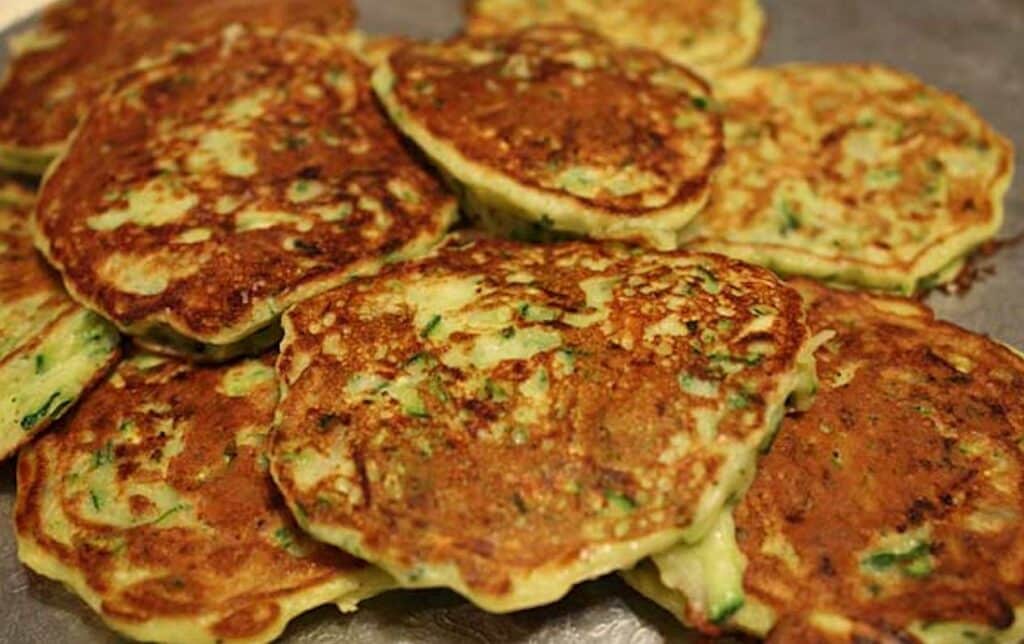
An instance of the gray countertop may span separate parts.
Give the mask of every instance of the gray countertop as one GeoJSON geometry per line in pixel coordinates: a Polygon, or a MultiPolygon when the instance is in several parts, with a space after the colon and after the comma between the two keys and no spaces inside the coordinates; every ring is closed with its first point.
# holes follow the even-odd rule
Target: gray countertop
{"type": "MultiPolygon", "coordinates": [[[[929,83],[961,94],[1024,152],[1024,0],[764,0],[770,25],[760,64],[790,61],[880,61],[914,73],[929,83]]],[[[649,643],[686,640],[686,632],[666,613],[649,604],[613,577],[581,585],[556,605],[510,615],[487,615],[448,591],[393,592],[366,602],[355,615],[341,615],[332,607],[320,608],[295,620],[284,635],[287,642],[556,642],[649,643]]],[[[58,585],[30,573],[17,563],[13,536],[7,527],[0,535],[0,642],[35,643],[119,641],[81,602],[58,585]]],[[[1007,247],[983,263],[996,269],[961,297],[934,293],[928,300],[940,316],[1024,348],[1024,244],[1007,247]]],[[[361,0],[362,28],[375,32],[441,38],[459,28],[461,0],[361,0]]],[[[1003,238],[1024,234],[1024,178],[1018,178],[1009,194],[1003,238]]],[[[0,465],[0,518],[9,527],[15,486],[13,463],[0,465]]]]}

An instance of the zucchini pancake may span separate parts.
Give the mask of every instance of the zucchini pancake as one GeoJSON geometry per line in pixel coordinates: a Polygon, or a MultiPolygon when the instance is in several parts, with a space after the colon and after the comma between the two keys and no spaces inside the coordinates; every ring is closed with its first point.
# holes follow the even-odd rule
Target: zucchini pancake
{"type": "Polygon", "coordinates": [[[15,517],[19,558],[36,572],[65,583],[114,629],[136,640],[172,642],[253,642],[275,639],[293,616],[318,605],[335,602],[344,610],[354,610],[356,602],[383,590],[390,582],[384,573],[334,548],[312,541],[297,526],[273,486],[263,451],[279,395],[271,359],[246,360],[227,366],[203,367],[142,353],[127,360],[53,431],[23,451],[18,464],[18,490],[15,517]]]}
{"type": "Polygon", "coordinates": [[[5,459],[66,411],[82,392],[104,375],[120,355],[119,335],[114,327],[95,314],[83,309],[67,296],[59,280],[33,248],[28,219],[34,197],[17,184],[0,179],[0,460],[5,459]]]}
{"type": "Polygon", "coordinates": [[[356,16],[348,0],[65,0],[50,7],[43,14],[39,26],[13,38],[9,44],[13,59],[0,86],[0,169],[31,174],[42,174],[52,159],[57,156],[83,114],[99,96],[104,85],[145,56],[159,54],[165,46],[205,37],[236,21],[271,29],[298,28],[319,33],[344,34],[352,27],[356,16]]]}
{"type": "Polygon", "coordinates": [[[454,39],[445,43],[419,44],[398,50],[374,74],[373,85],[396,125],[425,151],[459,189],[466,213],[493,232],[519,239],[541,239],[553,231],[593,237],[641,242],[663,250],[676,249],[678,233],[703,207],[710,192],[711,178],[723,159],[721,117],[708,109],[710,87],[691,72],[652,52],[639,49],[621,49],[593,33],[568,27],[536,27],[506,36],[454,39]]]}
{"type": "Polygon", "coordinates": [[[287,502],[313,536],[381,566],[406,587],[451,587],[488,611],[505,612],[557,601],[577,582],[625,567],[681,541],[699,540],[752,475],[759,447],[769,441],[790,397],[803,401],[814,385],[813,351],[799,295],[768,271],[712,254],[640,254],[578,242],[528,246],[456,236],[426,259],[394,267],[376,277],[354,282],[293,307],[285,316],[285,339],[277,367],[284,391],[271,448],[272,472],[287,502]]]}
{"type": "Polygon", "coordinates": [[[1024,641],[1024,412],[1024,358],[1003,345],[936,319],[928,308],[909,300],[829,290],[806,279],[793,283],[807,298],[811,330],[832,329],[839,334],[816,352],[821,388],[810,411],[787,418],[770,452],[761,458],[753,485],[734,510],[735,522],[727,516],[701,548],[673,548],[627,574],[627,580],[686,621],[707,631],[740,628],[777,642],[984,642],[1014,644],[1024,641]]]}
{"type": "Polygon", "coordinates": [[[243,352],[254,353],[279,340],[278,314],[293,303],[433,245],[455,219],[457,204],[440,182],[413,158],[378,106],[369,85],[369,70],[342,46],[314,36],[247,31],[233,25],[216,38],[124,75],[84,120],[66,154],[51,169],[43,183],[36,215],[36,243],[60,271],[71,294],[153,349],[218,361],[243,352]]]}
{"type": "Polygon", "coordinates": [[[714,87],[725,122],[727,158],[716,178],[711,203],[682,237],[693,248],[721,253],[768,266],[780,272],[908,294],[953,279],[970,251],[996,234],[1003,221],[1003,199],[1013,175],[1012,145],[989,127],[966,103],[902,73],[877,65],[799,65],[746,70],[724,76],[714,87]]]}
{"type": "Polygon", "coordinates": [[[473,35],[493,35],[537,24],[569,23],[591,29],[623,45],[650,48],[678,63],[691,67],[704,74],[713,74],[745,66],[756,56],[761,44],[765,27],[765,16],[758,0],[468,0],[468,32],[473,35]]]}

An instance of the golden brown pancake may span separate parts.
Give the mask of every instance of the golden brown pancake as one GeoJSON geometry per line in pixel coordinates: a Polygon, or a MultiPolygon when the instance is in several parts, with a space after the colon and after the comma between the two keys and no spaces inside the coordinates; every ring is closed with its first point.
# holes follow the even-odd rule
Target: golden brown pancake
{"type": "Polygon", "coordinates": [[[271,451],[272,471],[288,503],[315,537],[379,564],[408,587],[448,586],[490,611],[503,612],[554,602],[579,581],[630,565],[681,540],[699,539],[730,497],[747,484],[759,446],[770,438],[791,394],[804,393],[813,382],[812,352],[799,296],[767,271],[710,254],[644,254],[580,243],[528,246],[456,236],[426,260],[399,265],[377,277],[356,281],[296,306],[285,317],[286,334],[278,367],[285,388],[271,451]]]}
{"type": "Polygon", "coordinates": [[[397,51],[374,74],[374,86],[396,125],[447,173],[462,193],[464,210],[487,227],[518,239],[549,231],[641,242],[663,250],[676,248],[678,231],[705,205],[712,178],[722,159],[721,118],[710,110],[709,86],[689,71],[648,50],[620,48],[593,33],[568,27],[536,27],[504,36],[457,38],[448,42],[414,45],[397,51]]]}
{"type": "Polygon", "coordinates": [[[55,275],[34,248],[29,230],[29,212],[34,198],[22,185],[0,179],[0,460],[5,459],[43,430],[68,409],[78,397],[111,368],[120,355],[119,335],[111,325],[95,314],[81,308],[69,298],[55,275]]]}
{"type": "Polygon", "coordinates": [[[865,287],[913,293],[952,279],[971,249],[994,236],[1003,222],[1003,199],[1013,174],[1013,147],[964,102],[903,73],[878,65],[799,65],[747,70],[723,76],[714,86],[725,121],[727,160],[716,177],[711,203],[682,236],[687,245],[766,265],[781,272],[865,287]]]}
{"type": "Polygon", "coordinates": [[[142,57],[158,54],[168,44],[194,41],[213,34],[233,22],[274,29],[294,28],[324,34],[343,34],[353,26],[356,16],[349,0],[63,0],[44,11],[39,26],[13,39],[11,49],[14,58],[0,87],[0,168],[40,175],[60,150],[86,110],[94,103],[105,85],[116,75],[136,64],[142,57]]]}
{"type": "Polygon", "coordinates": [[[523,28],[535,24],[569,23],[589,28],[623,45],[650,48],[681,64],[690,66],[706,74],[714,74],[743,66],[755,57],[763,39],[765,17],[758,0],[467,0],[468,32],[474,35],[493,35],[523,28]]]}
{"type": "Polygon", "coordinates": [[[61,272],[71,294],[153,348],[214,360],[274,344],[277,315],[289,305],[365,272],[423,250],[439,238],[455,217],[455,203],[438,181],[410,155],[375,103],[365,66],[341,45],[311,36],[227,29],[217,38],[123,76],[84,121],[68,151],[46,177],[36,213],[37,243],[61,272]]]}
{"type": "Polygon", "coordinates": [[[64,582],[113,628],[126,636],[147,641],[201,642],[268,641],[278,636],[290,618],[317,605],[333,602],[350,611],[357,601],[386,588],[388,578],[371,566],[305,536],[282,503],[268,473],[264,449],[278,395],[271,357],[218,367],[201,367],[149,354],[136,354],[84,400],[60,427],[23,451],[19,461],[16,525],[20,559],[38,573],[64,582]]]}
{"type": "MultiPolygon", "coordinates": [[[[838,335],[816,352],[821,388],[810,411],[787,418],[770,452],[761,459],[753,485],[735,509],[735,542],[747,564],[741,581],[749,614],[740,613],[721,625],[769,632],[771,641],[854,641],[995,642],[1019,642],[1024,633],[1024,406],[1024,357],[989,339],[936,319],[927,307],[907,300],[834,291],[803,279],[794,283],[809,303],[808,317],[813,330],[832,329],[838,335]]],[[[689,622],[715,630],[680,593],[673,609],[689,622]]],[[[673,575],[681,559],[662,554],[656,557],[662,581],[673,575]]]]}

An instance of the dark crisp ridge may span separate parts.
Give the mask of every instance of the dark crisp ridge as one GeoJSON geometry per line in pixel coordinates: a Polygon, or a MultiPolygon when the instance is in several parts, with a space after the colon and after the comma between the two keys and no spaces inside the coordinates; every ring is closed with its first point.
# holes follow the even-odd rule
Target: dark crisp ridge
{"type": "Polygon", "coordinates": [[[556,601],[576,582],[628,565],[681,539],[697,539],[750,472],[757,449],[781,416],[786,397],[807,385],[809,348],[799,296],[766,271],[710,254],[638,254],[580,243],[533,246],[455,237],[430,257],[345,286],[298,305],[285,316],[286,334],[278,366],[285,388],[271,454],[275,478],[294,512],[307,518],[311,534],[382,565],[410,587],[451,586],[488,610],[507,611],[556,601]]]}
{"type": "Polygon", "coordinates": [[[289,619],[314,606],[337,601],[346,608],[381,589],[384,576],[366,564],[305,536],[287,512],[267,473],[264,447],[278,395],[271,357],[213,369],[138,353],[89,396],[60,427],[23,451],[18,466],[18,491],[15,517],[20,559],[37,572],[65,583],[117,631],[143,641],[268,641],[279,635],[289,619]]]}
{"type": "Polygon", "coordinates": [[[37,30],[15,40],[14,57],[0,89],[0,167],[41,173],[69,136],[85,111],[96,101],[105,84],[145,56],[159,54],[165,45],[202,39],[235,22],[274,29],[295,28],[323,34],[343,34],[353,26],[356,16],[349,0],[69,0],[55,4],[45,11],[37,30]]]}
{"type": "MultiPolygon", "coordinates": [[[[252,334],[268,328],[286,306],[346,280],[353,273],[375,271],[381,263],[421,251],[438,239],[455,217],[455,204],[439,183],[411,157],[374,102],[364,65],[340,45],[311,36],[248,32],[230,27],[219,37],[123,77],[84,122],[71,147],[44,182],[37,211],[38,244],[61,271],[71,294],[116,322],[123,329],[162,349],[214,359],[260,346],[238,347],[252,334]]],[[[264,345],[277,339],[265,331],[254,344],[264,345]]]]}

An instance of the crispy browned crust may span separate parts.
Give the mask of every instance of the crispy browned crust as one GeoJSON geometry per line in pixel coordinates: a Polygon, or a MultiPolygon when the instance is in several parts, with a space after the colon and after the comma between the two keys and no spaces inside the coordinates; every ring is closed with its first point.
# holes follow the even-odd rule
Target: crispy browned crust
{"type": "Polygon", "coordinates": [[[169,43],[195,40],[211,34],[234,22],[275,29],[295,28],[326,34],[346,33],[355,22],[355,13],[350,0],[136,0],[71,0],[58,3],[43,13],[41,28],[45,34],[63,34],[63,40],[55,46],[16,57],[0,90],[0,145],[28,148],[47,148],[62,144],[71,133],[83,113],[95,101],[103,87],[114,75],[133,65],[144,55],[158,54],[169,43]]]}
{"type": "Polygon", "coordinates": [[[278,366],[285,388],[272,448],[273,474],[291,506],[309,516],[310,530],[379,563],[412,585],[449,566],[463,579],[460,589],[474,599],[502,597],[531,573],[558,575],[609,548],[689,526],[702,495],[723,471],[724,446],[748,442],[767,423],[768,405],[807,339],[799,296],[766,271],[711,254],[633,255],[613,248],[577,243],[530,246],[455,237],[429,258],[341,288],[298,305],[285,317],[286,336],[278,366]],[[408,284],[414,297],[427,284],[453,284],[479,278],[473,311],[514,310],[506,328],[477,335],[445,327],[457,313],[420,323],[421,309],[402,302],[401,285],[408,284]],[[450,357],[476,338],[519,338],[540,330],[561,335],[557,347],[490,365],[461,366],[450,357]],[[413,415],[389,398],[351,395],[350,384],[376,373],[393,382],[414,365],[427,371],[417,390],[424,406],[413,415]],[[567,312],[593,315],[580,284],[595,278],[619,280],[605,318],[576,326],[567,312]],[[713,445],[705,442],[695,424],[696,410],[708,411],[725,408],[713,445]],[[680,390],[683,372],[717,383],[714,400],[680,390]],[[760,306],[778,312],[762,332],[743,332],[759,313],[760,306]],[[682,329],[656,332],[654,326],[675,314],[682,329]],[[536,399],[527,391],[543,369],[544,394],[536,399]],[[531,312],[556,311],[557,317],[537,324],[531,312]],[[775,354],[753,357],[759,342],[773,346],[775,354]],[[348,532],[359,536],[342,544],[339,535],[348,532]],[[726,309],[734,314],[729,324],[720,321],[726,309]],[[447,338],[428,339],[437,329],[447,338]],[[738,394],[742,404],[724,404],[738,394]],[[311,470],[322,476],[310,484],[311,470]]]}
{"type": "Polygon", "coordinates": [[[814,330],[833,329],[839,335],[816,354],[821,387],[812,410],[786,420],[771,452],[760,461],[758,477],[735,513],[739,545],[749,560],[744,583],[748,594],[776,609],[781,621],[775,641],[802,641],[803,619],[813,610],[848,616],[869,639],[894,638],[914,620],[980,623],[1003,629],[1013,622],[1013,608],[1024,599],[1024,464],[1019,443],[1024,432],[1024,360],[996,342],[935,319],[928,308],[909,301],[829,290],[806,280],[794,283],[809,300],[809,322],[814,330]],[[919,530],[930,527],[929,565],[913,570],[898,562],[875,564],[889,575],[875,575],[864,559],[879,534],[919,530]],[[771,535],[783,535],[802,562],[795,570],[782,558],[763,554],[762,547],[771,535]],[[987,532],[969,529],[971,513],[984,511],[997,529],[987,532]],[[839,386],[850,365],[860,363],[850,383],[839,386]],[[958,356],[974,362],[968,372],[958,356]]]}
{"type": "Polygon", "coordinates": [[[222,392],[222,378],[230,367],[198,367],[171,360],[148,369],[127,360],[53,431],[22,452],[19,462],[15,523],[19,538],[84,578],[89,591],[101,597],[101,615],[116,624],[141,625],[156,619],[191,619],[208,627],[212,636],[226,640],[257,637],[281,619],[280,602],[350,572],[362,570],[367,564],[305,537],[281,502],[264,465],[262,438],[270,427],[278,392],[273,377],[245,397],[229,397],[222,392]],[[137,486],[166,484],[181,497],[180,507],[163,515],[148,496],[131,493],[137,486]],[[100,510],[116,503],[128,506],[136,527],[121,527],[85,514],[89,506],[100,510]],[[76,482],[101,468],[115,468],[111,487],[83,490],[76,482]],[[63,532],[53,532],[61,526],[45,508],[55,502],[69,521],[63,532]],[[126,585],[119,574],[144,572],[142,578],[126,585]],[[178,513],[195,515],[189,522],[175,522],[178,513]]]}
{"type": "Polygon", "coordinates": [[[298,300],[337,284],[352,272],[373,270],[377,264],[437,240],[454,217],[454,203],[439,182],[415,161],[381,113],[369,88],[365,66],[339,45],[312,36],[225,32],[223,36],[122,77],[82,125],[67,153],[44,182],[36,214],[37,242],[62,273],[71,293],[131,333],[141,335],[165,325],[184,336],[217,345],[237,341],[272,321],[281,310],[298,300]],[[156,225],[124,224],[112,229],[93,230],[89,219],[129,206],[128,194],[154,184],[168,198],[195,198],[195,203],[180,216],[156,225]],[[233,176],[215,160],[199,171],[189,167],[203,134],[221,127],[243,137],[242,152],[252,161],[244,176],[233,176]],[[121,278],[157,273],[171,276],[157,293],[135,292],[114,282],[103,266],[116,259],[129,268],[121,278]],[[229,104],[268,92],[259,116],[231,121],[229,104]],[[283,215],[286,220],[243,226],[242,216],[260,211],[283,215]],[[199,228],[209,239],[181,241],[180,235],[199,228]],[[234,199],[226,214],[219,199],[234,199]]]}
{"type": "Polygon", "coordinates": [[[466,158],[509,177],[519,184],[628,218],[702,200],[723,155],[721,122],[718,115],[705,108],[711,88],[695,74],[648,50],[619,48],[594,33],[563,25],[528,28],[506,36],[456,38],[446,43],[414,45],[392,54],[389,65],[395,76],[394,93],[404,112],[436,137],[450,143],[466,158]],[[657,189],[617,194],[606,185],[596,194],[587,197],[558,186],[557,175],[574,167],[594,167],[610,174],[624,170],[656,177],[657,189]],[[477,61],[468,51],[485,52],[477,61]],[[579,60],[590,56],[594,64],[579,60]]]}

